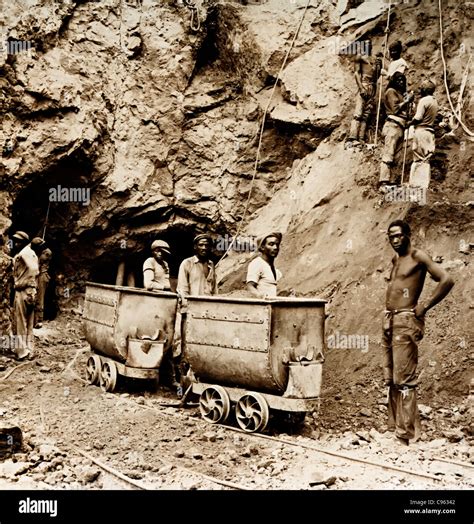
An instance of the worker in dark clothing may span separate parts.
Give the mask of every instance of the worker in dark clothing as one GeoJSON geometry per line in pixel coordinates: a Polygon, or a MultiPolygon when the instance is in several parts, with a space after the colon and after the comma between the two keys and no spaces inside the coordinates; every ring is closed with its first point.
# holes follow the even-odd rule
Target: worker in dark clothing
{"type": "Polygon", "coordinates": [[[408,117],[408,108],[414,97],[413,93],[406,94],[406,79],[405,75],[399,72],[395,72],[389,83],[384,95],[384,105],[387,117],[382,132],[384,144],[381,161],[379,182],[382,191],[386,190],[387,186],[394,184],[392,168],[394,163],[394,159],[402,144],[408,117]]]}
{"type": "Polygon", "coordinates": [[[49,269],[52,253],[49,248],[45,248],[39,257],[39,269],[37,293],[37,299],[35,309],[35,325],[34,327],[38,329],[42,327],[42,323],[44,319],[44,310],[46,291],[50,280],[49,269]]]}
{"type": "Polygon", "coordinates": [[[375,104],[376,85],[378,80],[381,68],[381,59],[372,56],[372,49],[371,42],[368,40],[363,42],[363,45],[357,47],[358,51],[354,59],[354,72],[358,90],[356,101],[356,105],[347,142],[354,144],[361,142],[365,142],[365,138],[368,121],[373,111],[375,104]]]}

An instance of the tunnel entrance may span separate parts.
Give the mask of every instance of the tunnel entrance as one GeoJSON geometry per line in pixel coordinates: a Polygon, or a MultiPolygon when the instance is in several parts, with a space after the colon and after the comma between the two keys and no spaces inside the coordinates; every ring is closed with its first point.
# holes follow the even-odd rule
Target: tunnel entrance
{"type": "MultiPolygon", "coordinates": [[[[151,255],[151,243],[158,238],[165,241],[170,245],[171,255],[167,260],[170,271],[170,283],[172,291],[176,290],[179,267],[182,261],[194,254],[193,239],[197,233],[194,226],[171,226],[168,230],[154,234],[148,233],[136,241],[137,248],[132,249],[126,249],[103,258],[91,269],[90,280],[94,282],[113,285],[119,282],[121,285],[143,288],[143,264],[151,255]],[[119,281],[117,279],[119,267],[122,263],[119,281]]],[[[211,258],[215,264],[222,254],[214,251],[211,258]]]]}
{"type": "Polygon", "coordinates": [[[49,268],[50,281],[46,290],[44,316],[45,320],[53,320],[59,312],[59,287],[64,279],[65,265],[64,254],[70,241],[71,226],[79,219],[90,199],[92,190],[91,182],[92,162],[81,152],[74,155],[63,160],[55,166],[34,178],[32,182],[19,193],[13,204],[12,213],[12,225],[9,231],[10,236],[17,230],[25,231],[31,239],[37,236],[44,238],[46,245],[52,252],[52,256],[49,268]]]}

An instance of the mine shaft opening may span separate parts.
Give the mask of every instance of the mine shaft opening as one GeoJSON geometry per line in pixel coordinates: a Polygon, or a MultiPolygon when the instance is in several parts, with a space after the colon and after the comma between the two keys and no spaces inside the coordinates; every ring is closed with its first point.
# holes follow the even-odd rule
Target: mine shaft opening
{"type": "Polygon", "coordinates": [[[53,167],[38,176],[19,193],[13,204],[11,220],[12,224],[9,230],[9,237],[16,231],[24,231],[29,235],[30,240],[36,237],[44,238],[47,248],[51,249],[52,255],[48,272],[50,279],[46,290],[44,308],[44,320],[52,320],[58,315],[60,307],[60,289],[69,265],[66,254],[70,249],[70,234],[72,225],[79,219],[85,208],[90,202],[92,192],[91,183],[92,162],[81,152],[61,161],[53,167]]]}
{"type": "MultiPolygon", "coordinates": [[[[97,260],[91,268],[89,275],[89,281],[98,283],[143,288],[143,263],[152,256],[151,245],[154,240],[159,239],[166,241],[170,247],[171,254],[166,260],[169,266],[171,291],[176,291],[179,266],[184,259],[194,255],[193,239],[197,233],[195,226],[171,227],[164,232],[148,233],[136,241],[133,248],[128,248],[125,241],[122,248],[97,260]]],[[[215,249],[215,241],[211,256],[211,260],[215,263],[219,260],[223,253],[215,249]]],[[[215,238],[215,234],[210,234],[215,238]]]]}

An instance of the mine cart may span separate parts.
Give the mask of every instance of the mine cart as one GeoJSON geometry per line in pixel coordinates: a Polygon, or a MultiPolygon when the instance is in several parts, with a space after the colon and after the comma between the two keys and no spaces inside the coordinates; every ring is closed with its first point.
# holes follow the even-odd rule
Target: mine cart
{"type": "Polygon", "coordinates": [[[106,391],[113,391],[116,385],[118,375],[146,379],[158,379],[160,366],[164,354],[171,349],[173,337],[177,304],[177,295],[169,292],[152,292],[142,289],[91,283],[87,283],[83,315],[85,336],[92,349],[86,367],[86,376],[89,383],[98,384],[106,391]]]}
{"type": "Polygon", "coordinates": [[[199,402],[202,418],[211,423],[225,422],[235,402],[235,418],[240,428],[248,432],[262,431],[269,421],[270,409],[302,415],[317,408],[321,386],[324,343],[325,301],[320,299],[291,298],[249,299],[209,296],[189,296],[185,326],[185,359],[189,363],[195,377],[192,387],[193,393],[200,395],[199,402]]]}

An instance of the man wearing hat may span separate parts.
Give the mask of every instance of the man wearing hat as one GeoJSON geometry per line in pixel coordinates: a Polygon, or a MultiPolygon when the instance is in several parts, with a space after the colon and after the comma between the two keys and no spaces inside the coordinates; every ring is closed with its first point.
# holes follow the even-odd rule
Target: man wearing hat
{"type": "MultiPolygon", "coordinates": [[[[33,333],[34,319],[34,314],[37,291],[37,277],[39,273],[39,265],[38,256],[44,248],[45,242],[40,237],[36,237],[15,255],[13,259],[14,287],[15,291],[14,306],[14,335],[16,335],[15,351],[17,359],[20,360],[30,356],[34,348],[34,337],[33,333]]],[[[18,232],[13,235],[15,241],[25,242],[28,236],[22,232],[18,232]]]]}
{"type": "Polygon", "coordinates": [[[153,291],[166,290],[170,291],[169,268],[165,258],[171,255],[169,244],[162,240],[155,240],[151,245],[151,249],[153,256],[146,260],[143,265],[143,271],[144,287],[148,290],[153,291]]]}
{"type": "Polygon", "coordinates": [[[177,291],[181,296],[192,295],[213,295],[217,294],[217,283],[214,264],[210,258],[211,251],[212,239],[209,234],[198,234],[194,239],[194,249],[195,255],[183,260],[179,269],[177,287],[177,291]]]}
{"type": "Polygon", "coordinates": [[[261,254],[250,262],[248,266],[246,282],[248,291],[257,298],[273,297],[277,297],[277,282],[281,279],[282,273],[274,267],[274,262],[279,252],[282,234],[278,232],[272,232],[262,237],[258,244],[258,248],[261,254]]]}
{"type": "Polygon", "coordinates": [[[12,247],[11,251],[13,257],[21,251],[24,247],[30,243],[30,239],[27,233],[26,233],[22,231],[16,231],[12,236],[12,247]]]}
{"type": "MultiPolygon", "coordinates": [[[[184,323],[186,320],[186,302],[185,297],[188,295],[215,295],[218,293],[217,282],[214,264],[210,258],[211,253],[212,239],[210,235],[206,234],[199,234],[195,236],[193,244],[195,255],[182,261],[179,268],[177,286],[177,292],[181,298],[181,305],[176,317],[175,332],[173,347],[173,355],[175,358],[175,366],[180,370],[181,380],[184,385],[184,375],[187,367],[186,363],[181,361],[182,355],[182,335],[184,331],[184,323]]],[[[179,389],[178,396],[180,396],[179,389]]]]}

